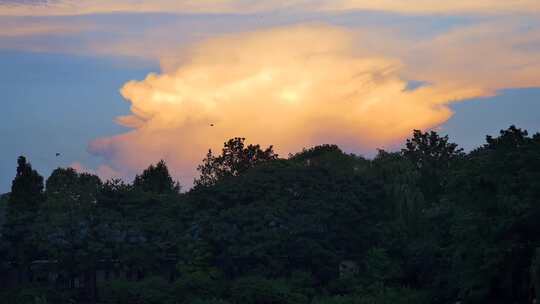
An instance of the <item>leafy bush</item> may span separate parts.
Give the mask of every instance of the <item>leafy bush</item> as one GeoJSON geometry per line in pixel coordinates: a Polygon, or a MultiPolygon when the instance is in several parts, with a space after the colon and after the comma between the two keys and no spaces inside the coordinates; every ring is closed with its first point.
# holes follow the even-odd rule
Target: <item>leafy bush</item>
{"type": "Polygon", "coordinates": [[[131,282],[123,280],[117,280],[108,282],[101,287],[101,298],[104,303],[119,304],[129,304],[133,303],[142,304],[162,304],[173,303],[170,285],[163,279],[158,277],[151,277],[139,282],[131,282]]]}
{"type": "Polygon", "coordinates": [[[166,280],[160,277],[151,277],[137,284],[141,294],[141,302],[145,304],[159,304],[172,303],[172,299],[171,286],[166,280]]]}
{"type": "Polygon", "coordinates": [[[194,299],[187,302],[190,304],[228,304],[230,303],[226,301],[221,299],[194,299]]]}
{"type": "Polygon", "coordinates": [[[358,297],[354,296],[343,296],[339,295],[341,296],[327,297],[329,298],[318,299],[313,302],[313,304],[361,304],[361,303],[358,297]]]}
{"type": "Polygon", "coordinates": [[[272,280],[261,277],[253,276],[255,277],[245,277],[236,281],[231,288],[231,297],[235,303],[250,304],[295,304],[308,303],[309,301],[307,297],[301,294],[292,291],[286,281],[280,280],[272,280]]]}
{"type": "Polygon", "coordinates": [[[403,288],[382,288],[374,292],[370,291],[363,294],[362,293],[351,295],[342,295],[318,299],[313,302],[313,304],[415,304],[430,303],[430,302],[423,293],[409,289],[403,288]]]}
{"type": "Polygon", "coordinates": [[[131,282],[123,280],[115,280],[107,282],[100,287],[101,297],[100,297],[104,303],[118,304],[131,303],[138,300],[139,296],[138,284],[135,282],[131,282]]]}
{"type": "Polygon", "coordinates": [[[173,290],[176,300],[181,303],[190,303],[189,301],[197,299],[199,300],[208,299],[221,298],[225,290],[224,282],[220,278],[219,274],[214,274],[210,272],[200,271],[184,273],[181,278],[177,280],[174,284],[173,290]]]}
{"type": "Polygon", "coordinates": [[[49,288],[38,287],[30,286],[25,286],[27,287],[0,290],[0,302],[3,303],[26,304],[36,304],[59,303],[75,303],[75,296],[73,292],[62,292],[53,290],[49,288]]]}

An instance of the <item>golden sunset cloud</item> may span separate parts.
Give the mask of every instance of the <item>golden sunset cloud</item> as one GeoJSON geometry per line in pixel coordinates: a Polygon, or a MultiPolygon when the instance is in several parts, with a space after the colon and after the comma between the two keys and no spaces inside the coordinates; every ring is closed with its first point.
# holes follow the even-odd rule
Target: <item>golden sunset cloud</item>
{"type": "Polygon", "coordinates": [[[404,138],[415,128],[427,129],[438,125],[450,118],[451,112],[447,105],[452,101],[479,96],[484,92],[476,86],[455,86],[451,84],[437,83],[407,91],[407,80],[402,78],[403,66],[397,59],[362,55],[353,44],[353,35],[346,30],[327,26],[295,26],[226,36],[199,43],[184,52],[176,67],[168,67],[163,74],[151,74],[141,81],[130,81],[120,90],[125,99],[131,103],[131,115],[117,118],[120,124],[132,128],[131,132],[108,138],[97,139],[90,146],[90,151],[106,158],[117,166],[139,170],[163,157],[180,176],[183,182],[189,184],[195,175],[195,168],[210,147],[217,151],[226,139],[238,136],[247,138],[249,142],[275,146],[278,153],[285,155],[316,144],[335,143],[356,151],[364,151],[394,143],[404,138]]]}

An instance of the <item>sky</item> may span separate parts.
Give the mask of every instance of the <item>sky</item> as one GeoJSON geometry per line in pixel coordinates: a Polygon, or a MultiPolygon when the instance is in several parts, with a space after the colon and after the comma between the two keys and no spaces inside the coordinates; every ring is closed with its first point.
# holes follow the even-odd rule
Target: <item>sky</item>
{"type": "Polygon", "coordinates": [[[397,150],[413,129],[436,130],[469,150],[482,144],[486,135],[496,135],[499,130],[514,124],[533,133],[540,131],[540,1],[536,0],[234,0],[78,0],[0,0],[0,192],[8,191],[15,172],[16,158],[24,154],[45,177],[59,165],[97,174],[104,179],[119,177],[128,181],[152,163],[165,159],[175,178],[188,189],[197,173],[195,168],[209,149],[218,151],[229,137],[245,137],[247,142],[273,146],[281,156],[318,144],[336,143],[346,151],[371,157],[380,148],[397,150]]]}

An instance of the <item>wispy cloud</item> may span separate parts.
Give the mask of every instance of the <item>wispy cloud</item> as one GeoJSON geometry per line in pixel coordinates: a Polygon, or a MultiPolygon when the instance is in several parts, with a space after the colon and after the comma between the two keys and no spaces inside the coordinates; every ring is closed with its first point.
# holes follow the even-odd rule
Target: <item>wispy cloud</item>
{"type": "Polygon", "coordinates": [[[376,10],[402,13],[421,14],[486,14],[531,13],[540,11],[540,2],[533,0],[413,0],[409,1],[399,0],[379,0],[375,1],[367,0],[329,0],[327,1],[318,1],[319,5],[314,6],[319,10],[376,10]]]}
{"type": "Polygon", "coordinates": [[[434,39],[414,45],[405,56],[410,70],[417,78],[438,82],[451,82],[461,84],[474,84],[489,90],[493,93],[498,90],[509,88],[540,87],[540,28],[536,27],[522,27],[519,23],[489,22],[484,24],[454,30],[439,36],[434,39]]]}
{"type": "Polygon", "coordinates": [[[0,39],[5,38],[19,38],[26,39],[32,36],[39,36],[52,35],[57,36],[75,34],[95,30],[97,30],[99,27],[96,23],[81,21],[69,24],[63,20],[43,20],[29,19],[11,18],[7,17],[0,20],[0,39]]]}
{"type": "Polygon", "coordinates": [[[227,13],[244,14],[274,11],[288,11],[292,10],[301,12],[312,11],[376,10],[412,14],[444,14],[467,13],[475,14],[528,13],[540,11],[540,3],[536,0],[406,0],[285,0],[262,1],[244,0],[117,0],[113,1],[105,0],[88,0],[84,1],[74,0],[42,1],[25,1],[0,1],[0,15],[21,16],[50,16],[96,14],[125,12],[138,13],[227,13]]]}

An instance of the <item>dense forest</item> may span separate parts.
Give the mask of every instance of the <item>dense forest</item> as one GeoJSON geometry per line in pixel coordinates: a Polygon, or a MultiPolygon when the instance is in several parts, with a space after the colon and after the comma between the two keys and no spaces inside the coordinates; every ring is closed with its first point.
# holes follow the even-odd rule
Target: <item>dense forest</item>
{"type": "Polygon", "coordinates": [[[209,152],[198,168],[200,175],[193,188],[185,192],[171,177],[163,160],[151,166],[129,183],[118,180],[101,181],[98,177],[68,168],[57,168],[46,181],[24,157],[20,157],[11,191],[0,198],[0,303],[30,303],[205,304],[278,304],[533,303],[540,292],[540,134],[529,136],[525,131],[512,126],[495,137],[487,136],[485,144],[468,153],[435,132],[416,131],[399,152],[380,151],[372,160],[343,152],[336,145],[320,145],[283,158],[275,154],[272,148],[246,144],[243,138],[229,139],[219,153],[209,152]]]}

